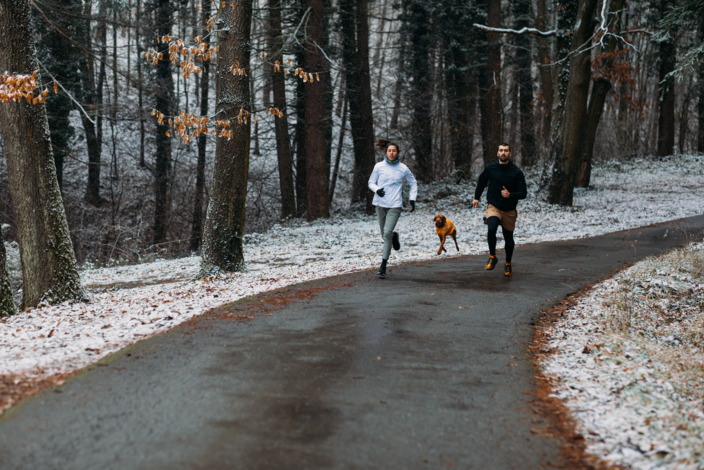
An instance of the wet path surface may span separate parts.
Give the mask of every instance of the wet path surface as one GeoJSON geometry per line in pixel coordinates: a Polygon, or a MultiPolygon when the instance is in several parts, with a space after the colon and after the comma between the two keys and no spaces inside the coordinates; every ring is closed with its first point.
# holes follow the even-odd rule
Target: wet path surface
{"type": "Polygon", "coordinates": [[[689,239],[702,239],[704,216],[583,240],[518,246],[514,258],[514,279],[504,280],[500,269],[484,272],[485,255],[393,266],[386,280],[377,280],[370,271],[305,284],[232,304],[111,356],[58,387],[25,401],[0,417],[0,469],[214,469],[298,469],[553,468],[561,465],[560,442],[538,432],[548,424],[530,409],[535,373],[527,348],[538,313],[573,292],[641,258],[682,245],[687,230],[689,239]]]}

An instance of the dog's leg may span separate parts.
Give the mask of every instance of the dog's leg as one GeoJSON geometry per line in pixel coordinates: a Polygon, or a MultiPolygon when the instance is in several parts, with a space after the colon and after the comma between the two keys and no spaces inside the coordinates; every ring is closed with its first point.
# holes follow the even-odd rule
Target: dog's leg
{"type": "Polygon", "coordinates": [[[437,252],[437,255],[439,255],[443,252],[441,251],[446,251],[444,248],[445,239],[442,235],[438,234],[440,241],[440,247],[437,252]]]}
{"type": "Polygon", "coordinates": [[[456,236],[457,232],[458,231],[454,230],[451,235],[456,246],[458,253],[459,251],[459,247],[457,243],[456,236]]]}

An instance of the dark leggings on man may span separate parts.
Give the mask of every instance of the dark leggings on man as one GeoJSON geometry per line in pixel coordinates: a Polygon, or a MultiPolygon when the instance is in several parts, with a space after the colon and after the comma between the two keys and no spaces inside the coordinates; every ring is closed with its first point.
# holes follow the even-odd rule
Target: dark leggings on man
{"type": "MultiPolygon", "coordinates": [[[[488,242],[490,254],[494,257],[496,255],[497,231],[500,224],[500,219],[497,217],[490,217],[487,219],[488,231],[488,242]]],[[[506,262],[510,263],[511,261],[515,245],[513,237],[513,231],[509,231],[502,227],[503,236],[505,243],[506,262]]]]}

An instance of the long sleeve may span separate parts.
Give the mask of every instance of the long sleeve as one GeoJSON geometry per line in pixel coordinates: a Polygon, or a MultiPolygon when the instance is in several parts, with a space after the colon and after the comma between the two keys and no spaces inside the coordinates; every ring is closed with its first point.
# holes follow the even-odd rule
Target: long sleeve
{"type": "Polygon", "coordinates": [[[488,180],[488,174],[486,168],[480,175],[478,179],[477,186],[474,195],[474,200],[480,200],[483,192],[486,187],[488,180]]]}
{"type": "Polygon", "coordinates": [[[410,169],[406,168],[406,174],[405,179],[408,184],[410,188],[409,193],[409,199],[414,201],[417,199],[418,189],[417,181],[410,169]]]}
{"type": "Polygon", "coordinates": [[[368,186],[370,190],[375,193],[380,187],[376,184],[378,183],[379,171],[379,167],[380,166],[376,165],[373,170],[368,181],[368,186]]]}

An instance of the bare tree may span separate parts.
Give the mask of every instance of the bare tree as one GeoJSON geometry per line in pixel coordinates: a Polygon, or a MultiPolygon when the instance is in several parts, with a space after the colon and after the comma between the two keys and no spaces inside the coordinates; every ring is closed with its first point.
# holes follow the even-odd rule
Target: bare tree
{"type": "MultiPolygon", "coordinates": [[[[103,92],[106,73],[105,67],[106,55],[106,22],[107,6],[106,2],[101,2],[99,13],[99,21],[97,34],[99,38],[100,56],[100,64],[97,78],[95,72],[94,59],[92,55],[85,54],[78,63],[81,73],[82,89],[80,94],[85,112],[81,113],[81,117],[86,139],[88,158],[88,173],[85,200],[90,204],[98,206],[103,202],[100,192],[102,140],[103,132],[102,127],[103,115],[102,111],[103,101],[103,92]]],[[[84,17],[77,26],[78,41],[90,51],[92,47],[91,30],[90,22],[91,14],[91,2],[86,2],[84,6],[84,17]]]]}
{"type": "MultiPolygon", "coordinates": [[[[275,121],[275,129],[280,190],[281,194],[281,216],[285,218],[294,216],[296,211],[296,204],[294,188],[293,163],[289,133],[285,87],[285,79],[281,70],[272,70],[272,86],[274,107],[279,111],[280,115],[275,121]]],[[[275,63],[283,64],[283,46],[281,9],[282,5],[281,0],[269,0],[269,39],[272,52],[271,60],[275,63]]]]}
{"type": "MultiPolygon", "coordinates": [[[[3,136],[8,170],[10,191],[20,247],[22,265],[23,287],[22,309],[35,306],[42,302],[57,303],[67,300],[81,301],[85,296],[78,271],[55,169],[44,103],[33,104],[23,100],[16,102],[0,104],[0,130],[3,136]]],[[[30,75],[38,69],[30,23],[29,5],[27,0],[0,3],[0,48],[4,51],[0,56],[0,70],[30,75]]]]}
{"type": "MultiPolygon", "coordinates": [[[[666,35],[661,40],[659,44],[659,65],[658,69],[660,86],[659,91],[658,121],[657,144],[657,152],[658,156],[663,156],[672,155],[674,151],[675,135],[675,79],[670,73],[674,71],[676,62],[676,46],[675,39],[670,35],[666,35]]],[[[670,6],[675,4],[673,0],[660,0],[660,11],[666,11],[670,6]]]]}
{"type": "Polygon", "coordinates": [[[587,103],[591,74],[591,47],[584,47],[589,44],[594,28],[594,16],[598,0],[580,0],[578,12],[578,18],[572,36],[572,53],[569,66],[569,79],[566,94],[563,119],[551,153],[553,163],[548,190],[548,202],[563,205],[571,205],[573,200],[574,185],[581,154],[582,134],[586,119],[587,103]]]}
{"type": "MultiPolygon", "coordinates": [[[[171,208],[171,170],[172,150],[171,141],[167,133],[168,126],[164,123],[156,126],[156,145],[154,175],[155,205],[154,210],[153,237],[153,244],[163,243],[166,239],[170,220],[171,208]]],[[[156,84],[155,107],[156,111],[166,116],[172,116],[175,110],[174,85],[169,54],[165,53],[156,65],[156,84]]],[[[173,6],[170,0],[159,0],[157,4],[156,17],[156,27],[159,38],[170,36],[173,23],[173,6]]]]}
{"type": "Polygon", "coordinates": [[[431,48],[432,39],[430,5],[426,2],[418,0],[405,0],[405,7],[407,20],[404,29],[409,37],[409,47],[404,50],[410,55],[411,94],[410,98],[412,103],[411,143],[415,156],[417,167],[416,177],[423,182],[432,181],[434,177],[432,155],[433,144],[432,119],[432,110],[433,98],[431,48]]]}
{"type": "Polygon", "coordinates": [[[244,267],[243,237],[250,153],[250,87],[247,72],[250,68],[252,0],[242,0],[232,3],[226,3],[221,12],[221,16],[217,24],[217,40],[219,48],[216,77],[216,113],[218,120],[228,121],[233,133],[231,139],[219,138],[216,143],[213,179],[211,186],[211,194],[204,229],[201,268],[202,275],[220,271],[238,271],[244,267]]]}
{"type": "Polygon", "coordinates": [[[367,182],[375,164],[374,153],[374,137],[369,60],[369,36],[368,13],[369,4],[367,0],[354,1],[350,0],[341,0],[340,5],[340,19],[342,28],[343,59],[346,77],[345,82],[349,106],[350,122],[354,153],[354,161],[352,191],[352,202],[364,202],[367,211],[372,212],[372,193],[368,190],[367,182]]]}
{"type": "Polygon", "coordinates": [[[582,134],[583,138],[581,157],[575,183],[576,187],[589,187],[594,147],[597,132],[608,93],[612,86],[613,68],[617,46],[619,40],[614,36],[620,32],[622,11],[626,0],[615,0],[611,3],[613,8],[609,16],[608,29],[610,33],[604,40],[605,44],[600,55],[600,67],[592,72],[592,84],[587,111],[586,126],[582,134]]]}
{"type": "Polygon", "coordinates": [[[2,235],[2,231],[0,228],[0,317],[12,315],[16,313],[16,307],[13,298],[9,275],[6,263],[6,251],[2,235]]]}
{"type": "MultiPolygon", "coordinates": [[[[493,31],[487,31],[488,46],[486,70],[482,77],[481,92],[481,109],[482,113],[481,124],[482,138],[484,150],[484,159],[485,163],[493,162],[496,157],[496,150],[502,138],[501,69],[501,46],[498,33],[493,31]]],[[[499,26],[501,19],[501,2],[489,0],[487,4],[487,24],[490,28],[499,26]]]]}
{"type": "Polygon", "coordinates": [[[326,156],[327,145],[325,115],[325,81],[329,81],[329,76],[321,72],[325,69],[323,53],[321,49],[324,43],[324,9],[322,0],[306,0],[305,5],[310,11],[307,29],[307,41],[304,52],[304,70],[313,77],[317,77],[314,82],[310,82],[304,89],[305,115],[306,192],[307,196],[307,219],[312,220],[329,216],[328,189],[328,164],[326,156]]]}
{"type": "MultiPolygon", "coordinates": [[[[204,133],[198,136],[198,152],[196,172],[196,180],[193,211],[191,227],[190,250],[195,252],[199,249],[202,239],[203,215],[203,202],[205,187],[205,169],[206,159],[207,137],[204,133]]],[[[210,86],[209,79],[211,66],[210,61],[206,59],[203,63],[201,74],[201,90],[200,116],[207,116],[209,107],[209,92],[210,86]]],[[[203,31],[203,40],[208,48],[210,45],[210,35],[205,31],[207,23],[210,17],[212,4],[212,0],[202,0],[201,5],[201,28],[203,31]]]]}

